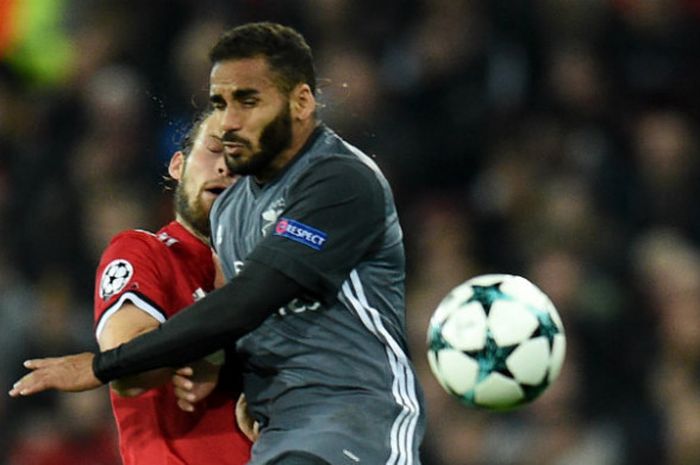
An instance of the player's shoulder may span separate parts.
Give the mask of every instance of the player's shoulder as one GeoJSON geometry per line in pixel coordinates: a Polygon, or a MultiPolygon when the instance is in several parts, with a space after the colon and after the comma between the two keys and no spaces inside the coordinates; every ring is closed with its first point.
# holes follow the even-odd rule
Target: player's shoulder
{"type": "Polygon", "coordinates": [[[140,244],[147,245],[156,245],[161,242],[158,238],[158,234],[142,229],[128,229],[120,232],[113,236],[109,244],[110,247],[116,245],[140,244]]]}
{"type": "Polygon", "coordinates": [[[374,160],[360,149],[350,143],[329,128],[323,127],[323,136],[319,140],[312,148],[313,155],[308,166],[311,171],[321,171],[340,172],[346,174],[356,173],[361,176],[366,176],[372,178],[383,177],[381,170],[374,160]]]}
{"type": "Polygon", "coordinates": [[[134,255],[156,257],[167,253],[170,244],[169,241],[177,241],[160,232],[156,233],[147,230],[137,229],[132,229],[119,232],[113,237],[108,245],[103,252],[103,256],[120,255],[134,255]]]}
{"type": "Polygon", "coordinates": [[[347,185],[359,188],[366,187],[378,188],[384,185],[384,177],[380,170],[372,160],[359,150],[355,151],[338,150],[326,152],[323,156],[315,157],[297,179],[300,184],[306,184],[326,180],[330,181],[335,185],[347,185]]]}

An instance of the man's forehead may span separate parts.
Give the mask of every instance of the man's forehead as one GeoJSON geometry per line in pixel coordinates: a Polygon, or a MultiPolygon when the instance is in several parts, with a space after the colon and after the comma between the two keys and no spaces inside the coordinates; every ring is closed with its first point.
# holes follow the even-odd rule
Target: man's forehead
{"type": "Polygon", "coordinates": [[[216,126],[216,119],[213,113],[209,113],[201,122],[199,132],[201,134],[205,134],[210,133],[212,128],[216,126]]]}
{"type": "Polygon", "coordinates": [[[217,138],[219,133],[219,123],[217,119],[214,114],[209,114],[201,123],[197,134],[196,143],[202,143],[212,138],[217,138]]]}
{"type": "Polygon", "coordinates": [[[210,94],[216,94],[233,92],[241,89],[264,90],[275,85],[272,72],[264,58],[248,58],[246,59],[229,60],[216,63],[212,68],[210,76],[210,94]]]}

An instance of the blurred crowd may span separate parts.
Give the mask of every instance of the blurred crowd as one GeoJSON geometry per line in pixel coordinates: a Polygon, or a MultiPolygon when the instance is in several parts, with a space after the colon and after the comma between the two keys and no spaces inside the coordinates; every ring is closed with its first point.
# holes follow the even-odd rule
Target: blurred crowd
{"type": "MultiPolygon", "coordinates": [[[[375,158],[393,184],[406,239],[408,263],[408,332],[428,402],[428,430],[423,449],[423,465],[691,465],[700,463],[700,207],[700,2],[693,0],[164,0],[8,0],[0,3],[0,383],[7,389],[23,372],[22,359],[96,349],[92,328],[93,274],[101,251],[113,234],[126,228],[156,229],[171,218],[171,200],[163,181],[166,164],[195,111],[207,106],[208,48],[224,28],[252,20],[275,20],[298,28],[316,53],[323,121],[375,158]],[[450,288],[475,275],[491,272],[523,274],[548,293],[561,313],[568,335],[568,351],[561,377],[538,401],[517,411],[497,414],[467,409],[443,392],[428,372],[424,334],[432,311],[450,288]],[[3,31],[19,31],[13,43],[3,31]]],[[[0,395],[0,465],[115,465],[120,462],[105,388],[85,394],[46,394],[19,400],[0,395]]]]}

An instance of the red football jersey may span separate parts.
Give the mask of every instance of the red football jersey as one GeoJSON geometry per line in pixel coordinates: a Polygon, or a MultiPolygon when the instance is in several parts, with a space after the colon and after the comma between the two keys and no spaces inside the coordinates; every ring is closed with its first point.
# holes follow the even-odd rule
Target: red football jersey
{"type": "MultiPolygon", "coordinates": [[[[110,316],[126,302],[130,302],[160,322],[164,321],[213,289],[215,271],[210,248],[195,237],[177,222],[171,222],[155,234],[143,231],[131,230],[117,234],[104,252],[97,270],[94,303],[96,335],[100,334],[110,316]]],[[[110,390],[112,405],[118,428],[121,452],[125,465],[226,464],[245,464],[249,459],[251,444],[238,428],[235,419],[235,398],[215,390],[193,413],[184,412],[177,407],[172,385],[168,383],[136,397],[121,397],[110,390]]]]}

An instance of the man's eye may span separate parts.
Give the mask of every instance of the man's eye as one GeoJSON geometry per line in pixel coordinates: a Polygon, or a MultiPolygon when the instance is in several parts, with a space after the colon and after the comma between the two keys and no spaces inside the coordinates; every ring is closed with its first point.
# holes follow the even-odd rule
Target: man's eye
{"type": "Polygon", "coordinates": [[[218,139],[214,139],[209,141],[207,145],[207,149],[212,152],[217,153],[221,152],[224,150],[224,146],[222,142],[218,139]]]}
{"type": "Polygon", "coordinates": [[[256,105],[258,103],[258,99],[246,99],[242,101],[242,104],[247,107],[251,107],[256,105]]]}

